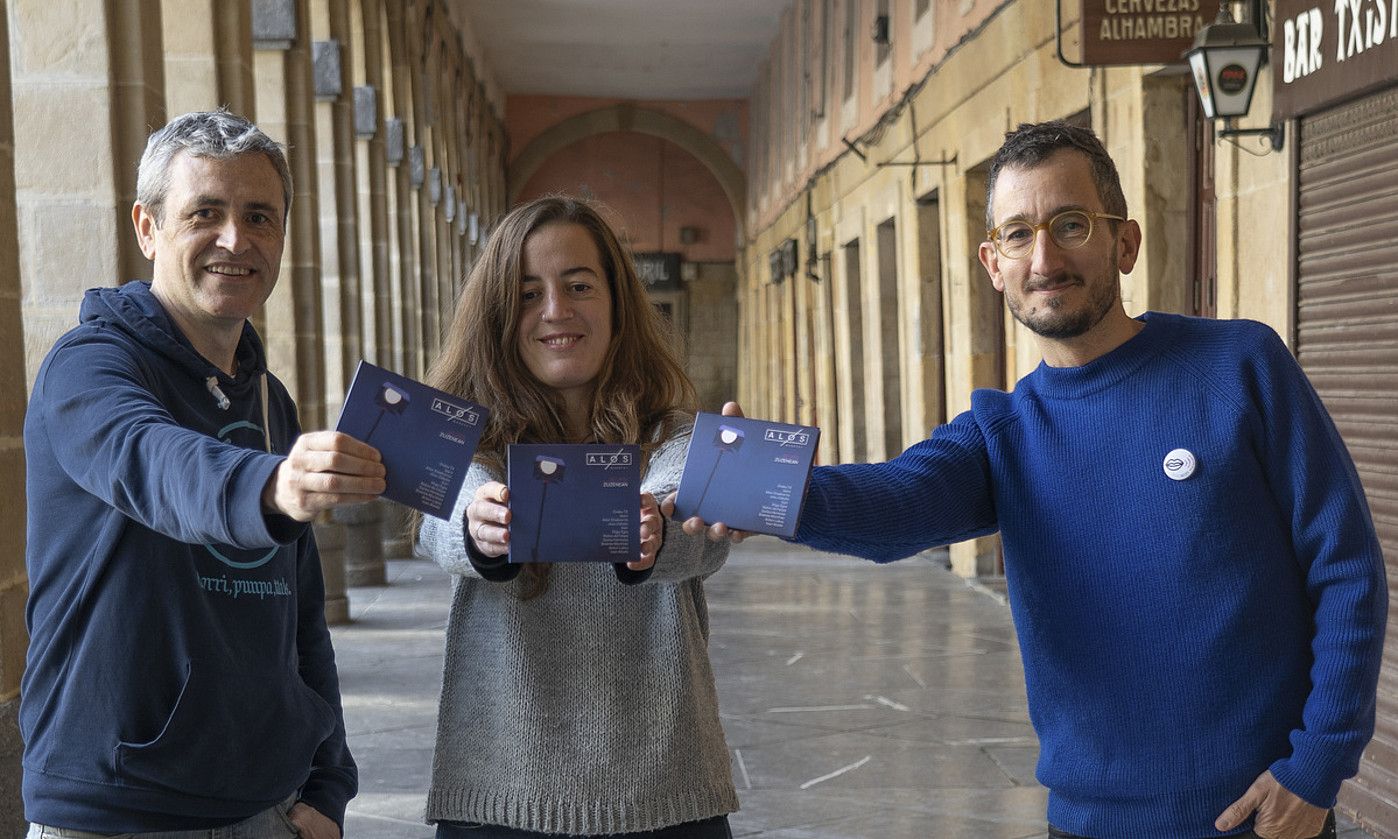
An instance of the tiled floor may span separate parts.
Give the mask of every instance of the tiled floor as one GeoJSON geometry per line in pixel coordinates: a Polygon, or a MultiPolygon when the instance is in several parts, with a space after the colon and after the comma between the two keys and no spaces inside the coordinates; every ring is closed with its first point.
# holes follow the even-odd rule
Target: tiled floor
{"type": "MultiPolygon", "coordinates": [[[[1027,720],[1019,657],[1006,607],[942,569],[935,558],[877,566],[759,539],[737,547],[727,567],[708,581],[712,633],[711,654],[719,684],[721,710],[742,810],[731,818],[735,836],[777,839],[1043,839],[1045,793],[1032,776],[1038,746],[1027,720]]],[[[361,795],[350,805],[347,838],[424,839],[434,834],[421,821],[430,765],[444,626],[450,592],[449,578],[429,562],[390,562],[388,587],[351,590],[354,624],[334,631],[350,740],[361,769],[361,795]]],[[[1363,839],[1365,833],[1345,824],[1342,839],[1363,839]]]]}

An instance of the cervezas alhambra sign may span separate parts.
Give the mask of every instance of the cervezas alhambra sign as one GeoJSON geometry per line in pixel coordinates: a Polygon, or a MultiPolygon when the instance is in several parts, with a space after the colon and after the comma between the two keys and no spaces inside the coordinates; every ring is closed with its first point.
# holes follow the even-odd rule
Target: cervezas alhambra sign
{"type": "Polygon", "coordinates": [[[1217,12],[1217,5],[1194,0],[1081,0],[1082,63],[1090,65],[1133,65],[1183,62],[1182,54],[1190,48],[1197,32],[1211,21],[1217,12]]]}

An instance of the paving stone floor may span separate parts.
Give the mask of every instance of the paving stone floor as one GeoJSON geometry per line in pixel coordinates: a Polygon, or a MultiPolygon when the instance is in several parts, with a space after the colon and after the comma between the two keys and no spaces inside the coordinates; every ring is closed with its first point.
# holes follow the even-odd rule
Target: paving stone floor
{"type": "MultiPolygon", "coordinates": [[[[1044,839],[1045,792],[1032,777],[1038,747],[1026,713],[1020,660],[1006,606],[943,569],[944,554],[882,566],[812,552],[763,538],[736,547],[728,565],[708,582],[712,634],[710,648],[719,688],[721,710],[742,810],[731,818],[734,836],[771,839],[1044,839]]],[[[434,564],[420,561],[391,561],[388,587],[351,589],[353,624],[334,630],[350,742],[361,767],[361,793],[351,804],[346,826],[348,839],[426,839],[434,833],[421,822],[431,758],[450,581],[434,564]]],[[[1342,839],[1362,839],[1367,835],[1346,822],[1342,839]]]]}

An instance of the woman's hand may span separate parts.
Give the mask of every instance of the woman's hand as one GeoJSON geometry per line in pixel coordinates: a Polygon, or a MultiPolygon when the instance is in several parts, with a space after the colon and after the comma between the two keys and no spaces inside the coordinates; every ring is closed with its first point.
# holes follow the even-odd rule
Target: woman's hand
{"type": "Polygon", "coordinates": [[[509,531],[508,526],[511,516],[508,506],[509,488],[499,482],[489,482],[477,488],[473,501],[466,507],[465,532],[478,551],[488,557],[500,557],[509,551],[509,531]]]}
{"type": "Polygon", "coordinates": [[[643,571],[651,568],[654,564],[663,539],[664,520],[661,516],[657,500],[652,493],[642,493],[640,513],[640,539],[641,555],[638,561],[627,563],[627,568],[633,571],[643,571]]]}
{"type": "MultiPolygon", "coordinates": [[[[694,516],[682,522],[682,531],[691,536],[705,535],[709,541],[718,542],[727,540],[734,544],[741,543],[752,532],[730,528],[723,522],[708,523],[700,517],[694,516]]],[[[674,519],[675,505],[677,493],[672,492],[664,500],[661,509],[666,518],[674,519]]]]}

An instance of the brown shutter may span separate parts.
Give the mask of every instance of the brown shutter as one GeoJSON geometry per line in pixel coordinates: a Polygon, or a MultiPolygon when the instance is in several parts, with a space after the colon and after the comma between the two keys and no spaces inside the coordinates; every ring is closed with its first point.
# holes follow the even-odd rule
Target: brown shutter
{"type": "MultiPolygon", "coordinates": [[[[1297,356],[1336,422],[1358,468],[1382,542],[1390,580],[1398,583],[1398,88],[1392,88],[1305,119],[1300,123],[1297,264],[1297,356]]],[[[1376,736],[1364,756],[1359,775],[1341,794],[1342,807],[1380,836],[1398,839],[1398,648],[1397,601],[1391,607],[1379,694],[1376,736]]]]}

